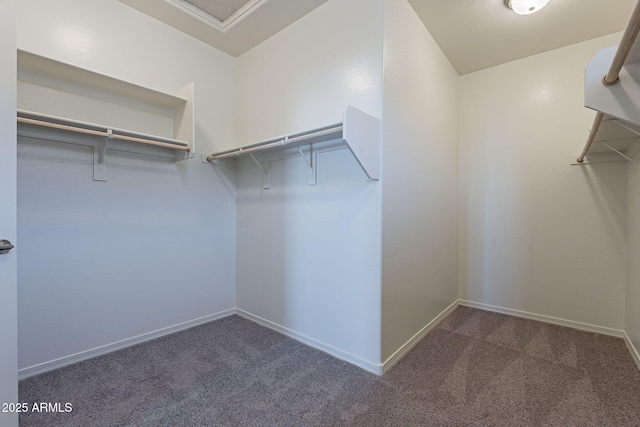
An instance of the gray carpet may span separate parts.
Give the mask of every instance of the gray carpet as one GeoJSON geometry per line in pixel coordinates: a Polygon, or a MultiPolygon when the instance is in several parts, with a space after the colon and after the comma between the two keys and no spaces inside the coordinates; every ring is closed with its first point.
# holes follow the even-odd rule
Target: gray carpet
{"type": "Polygon", "coordinates": [[[640,373],[621,339],[459,306],[455,311],[430,333],[402,360],[383,377],[375,376],[242,318],[234,316],[21,381],[19,388],[20,402],[69,402],[73,406],[69,413],[25,413],[20,416],[20,426],[640,426],[640,373]]]}

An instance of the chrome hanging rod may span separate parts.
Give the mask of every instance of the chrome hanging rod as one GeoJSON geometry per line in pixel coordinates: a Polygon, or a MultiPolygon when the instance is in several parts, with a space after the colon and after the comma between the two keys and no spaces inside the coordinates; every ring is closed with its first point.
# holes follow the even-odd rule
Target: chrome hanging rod
{"type": "MultiPolygon", "coordinates": [[[[21,117],[17,117],[17,121],[21,123],[60,130],[113,139],[139,143],[161,147],[182,150],[189,152],[191,149],[185,142],[176,140],[175,143],[165,142],[160,139],[150,139],[127,135],[120,134],[110,129],[102,130],[95,130],[79,127],[33,119],[21,117]]],[[[168,138],[165,141],[170,141],[168,138]]]]}
{"type": "Polygon", "coordinates": [[[231,151],[209,156],[206,159],[208,163],[213,161],[231,157],[236,157],[277,147],[281,147],[310,139],[342,131],[343,129],[343,125],[339,125],[331,128],[313,132],[293,137],[285,137],[279,140],[270,142],[268,141],[258,145],[241,148],[231,151]]]}
{"type": "Polygon", "coordinates": [[[603,79],[603,84],[607,86],[613,85],[617,83],[619,79],[619,74],[630,51],[640,32],[640,1],[638,1],[633,12],[622,38],[615,56],[608,72],[603,79]]]}

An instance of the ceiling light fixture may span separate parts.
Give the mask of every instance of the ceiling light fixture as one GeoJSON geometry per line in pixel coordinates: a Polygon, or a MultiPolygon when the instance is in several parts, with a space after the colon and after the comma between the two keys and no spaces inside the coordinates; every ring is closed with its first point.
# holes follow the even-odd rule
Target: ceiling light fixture
{"type": "Polygon", "coordinates": [[[504,0],[505,6],[513,10],[517,14],[522,15],[526,15],[534,13],[540,10],[548,4],[550,0],[504,0]]]}

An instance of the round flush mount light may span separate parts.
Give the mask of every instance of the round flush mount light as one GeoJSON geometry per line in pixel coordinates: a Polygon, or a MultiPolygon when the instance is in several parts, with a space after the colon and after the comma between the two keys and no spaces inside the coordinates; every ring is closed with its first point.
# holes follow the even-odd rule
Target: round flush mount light
{"type": "Polygon", "coordinates": [[[522,15],[526,15],[534,13],[540,10],[549,3],[550,0],[504,0],[505,6],[513,10],[517,14],[522,15]]]}

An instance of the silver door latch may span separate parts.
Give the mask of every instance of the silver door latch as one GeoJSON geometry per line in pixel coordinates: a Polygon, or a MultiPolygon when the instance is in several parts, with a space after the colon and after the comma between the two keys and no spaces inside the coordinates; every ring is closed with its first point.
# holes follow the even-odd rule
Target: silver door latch
{"type": "Polygon", "coordinates": [[[6,240],[0,240],[0,254],[4,254],[9,252],[10,250],[14,248],[14,246],[10,241],[6,240]]]}

